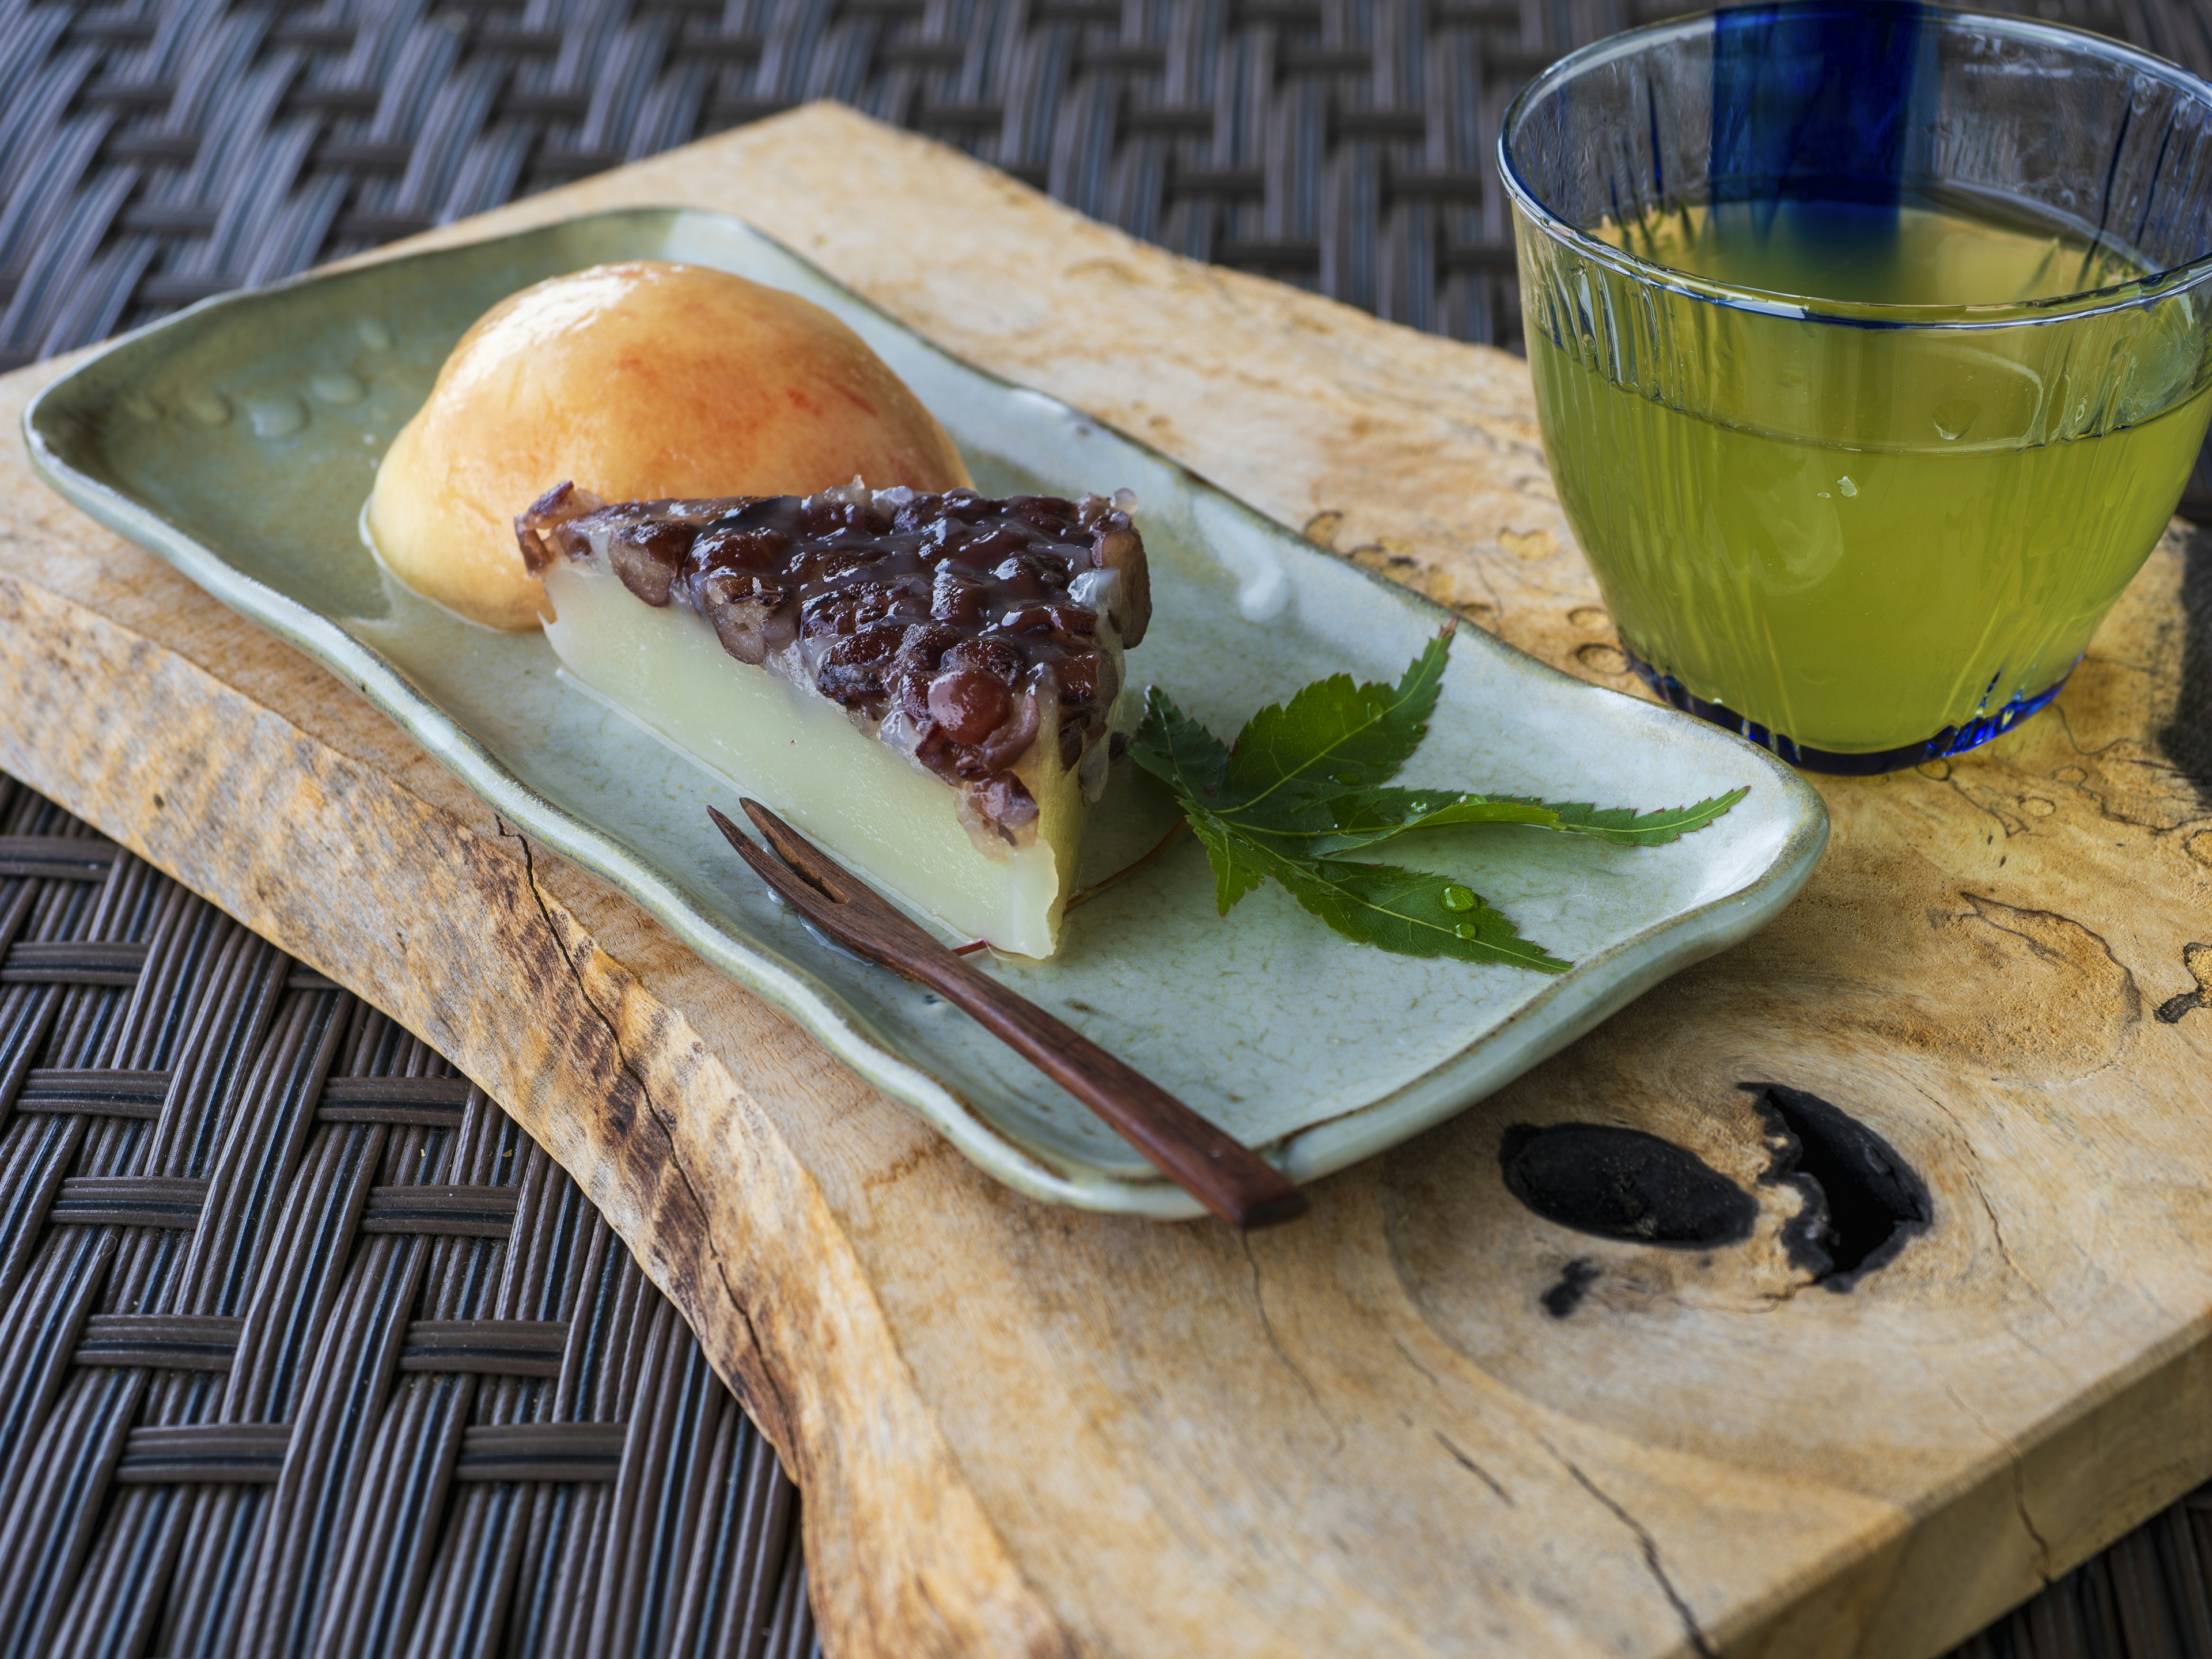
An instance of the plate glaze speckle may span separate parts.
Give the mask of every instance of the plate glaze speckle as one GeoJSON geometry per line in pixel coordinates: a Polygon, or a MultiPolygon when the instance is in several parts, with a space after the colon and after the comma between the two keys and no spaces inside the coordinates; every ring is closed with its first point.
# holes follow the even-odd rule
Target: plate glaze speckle
{"type": "MultiPolygon", "coordinates": [[[[509,820],[625,890],[706,959],[791,1012],[857,1071],[926,1116],[979,1164],[1019,1189],[1053,1200],[1170,1218],[1197,1209],[1079,1106],[934,997],[829,947],[770,899],[720,842],[703,811],[736,791],[649,737],[565,678],[542,638],[492,634],[449,616],[390,583],[361,543],[356,525],[379,458],[467,325],[499,298],[541,278],[605,261],[642,258],[696,261],[801,293],[854,325],[942,419],[987,492],[1133,489],[1154,574],[1155,621],[1129,669],[1224,734],[1261,705],[1331,671],[1393,680],[1443,619],[1434,605],[1328,555],[1144,447],[1066,406],[952,359],[744,223],[708,212],[615,212],[209,302],[123,340],[42,393],[25,416],[34,464],[72,501],[356,684],[509,820]]],[[[1390,1146],[1499,1086],[1670,973],[1748,934],[1783,907],[1808,878],[1827,835],[1819,796],[1768,754],[1710,726],[1565,676],[1471,628],[1460,630],[1429,737],[1404,781],[1657,807],[1749,786],[1749,798],[1713,827],[1662,849],[1622,850],[1524,828],[1435,833],[1403,858],[1460,875],[1576,967],[1565,975],[1393,957],[1340,939],[1271,885],[1218,918],[1203,854],[1190,842],[1070,919],[1056,959],[991,969],[1304,1180],[1390,1146]]],[[[1162,793],[1124,763],[1096,812],[1082,877],[1095,880],[1152,845],[1171,819],[1162,793]]]]}

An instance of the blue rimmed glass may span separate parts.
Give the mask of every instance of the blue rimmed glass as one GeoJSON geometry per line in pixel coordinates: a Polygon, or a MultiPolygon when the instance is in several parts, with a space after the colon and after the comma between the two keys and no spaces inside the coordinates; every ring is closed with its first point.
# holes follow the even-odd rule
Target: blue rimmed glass
{"type": "Polygon", "coordinates": [[[2058,27],[1908,4],[1812,3],[1729,9],[1625,33],[1565,58],[1522,93],[1504,118],[1499,161],[1515,206],[1526,333],[1547,448],[1560,497],[1638,670],[1662,695],[1817,770],[1879,772],[1976,746],[2049,702],[2172,514],[2212,415],[2212,86],[2118,42],[2058,27]],[[1854,299],[1842,275],[1916,216],[1933,212],[2046,235],[2072,264],[2033,301],[1906,305],[1854,299]],[[1638,257],[1637,229],[1669,222],[1814,227],[1835,240],[1838,297],[1729,284],[1638,257]]]}

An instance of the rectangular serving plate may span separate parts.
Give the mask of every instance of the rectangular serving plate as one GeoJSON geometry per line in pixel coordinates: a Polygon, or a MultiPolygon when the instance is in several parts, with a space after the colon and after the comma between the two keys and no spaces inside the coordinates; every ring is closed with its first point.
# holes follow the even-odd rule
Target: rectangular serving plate
{"type": "MultiPolygon", "coordinates": [[[[1393,680],[1445,618],[1439,607],[1318,549],[1148,447],[1060,402],[956,360],[745,223],[708,211],[617,211],[210,301],[122,339],[40,395],[24,417],[33,465],[70,501],[353,683],[525,833],[616,884],[709,962],[789,1012],[868,1080],[910,1105],[994,1176],[1039,1199],[1164,1218],[1198,1211],[1091,1115],[939,999],[832,948],[771,898],[719,842],[704,807],[732,808],[737,789],[634,726],[563,674],[542,636],[500,635],[458,620],[392,583],[363,546],[357,520],[384,447],[421,403],[459,334],[500,297],[545,277],[607,261],[656,258],[714,266],[805,295],[853,325],[939,416],[988,493],[1133,489],[1154,575],[1155,620],[1129,675],[1160,686],[1218,733],[1323,673],[1393,680]]],[[[1564,975],[1390,956],[1342,940],[1270,885],[1218,917],[1203,854],[1189,842],[1071,918],[1051,963],[996,962],[988,968],[1305,1181],[1391,1146],[1495,1090],[1676,969],[1746,937],[1783,908],[1809,877],[1828,831],[1819,795],[1765,751],[1684,715],[1573,679],[1472,628],[1459,630],[1430,735],[1403,781],[1650,808],[1748,787],[1748,798],[1712,827],[1663,848],[1623,849],[1521,827],[1431,833],[1396,857],[1458,875],[1575,967],[1564,975]]],[[[1081,878],[1094,881],[1150,847],[1173,820],[1163,793],[1124,763],[1096,812],[1081,878]]]]}

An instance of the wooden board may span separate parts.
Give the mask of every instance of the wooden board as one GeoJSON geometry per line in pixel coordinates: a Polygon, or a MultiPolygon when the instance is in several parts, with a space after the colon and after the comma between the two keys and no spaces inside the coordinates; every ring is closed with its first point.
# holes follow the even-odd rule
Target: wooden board
{"type": "MultiPolygon", "coordinates": [[[[1212,1223],[1162,1225],[1052,1210],[1003,1191],[599,883],[520,840],[349,690],[46,494],[14,449],[0,459],[0,763],[422,1034],[491,1090],[582,1182],[687,1316],[804,1484],[813,1593],[833,1656],[1928,1654],[1965,1635],[2212,1472],[2212,550],[2169,538],[2131,589],[2057,708],[1972,757],[1885,779],[1824,783],[1836,835],[1808,892],[1754,940],[1668,983],[1510,1089],[1402,1150],[1321,1183],[1308,1221],[1245,1240],[1212,1223]],[[1756,1201],[1748,1239],[1699,1250],[1599,1238],[1540,1218],[1507,1191],[1499,1156],[1509,1127],[1579,1122],[1637,1127],[1689,1150],[1756,1201]],[[1770,1175],[1778,1149],[1747,1082],[1806,1091],[1876,1132],[1923,1180],[1933,1218],[1846,1291],[1791,1245],[1806,1188],[1770,1175]]],[[[952,154],[823,106],[750,128],[440,232],[450,240],[618,204],[698,203],[743,213],[951,349],[1142,435],[1347,556],[1403,577],[1547,659],[1625,688],[1618,648],[1549,489],[1522,365],[1136,245],[952,154]]],[[[0,380],[9,419],[59,363],[0,380]]]]}

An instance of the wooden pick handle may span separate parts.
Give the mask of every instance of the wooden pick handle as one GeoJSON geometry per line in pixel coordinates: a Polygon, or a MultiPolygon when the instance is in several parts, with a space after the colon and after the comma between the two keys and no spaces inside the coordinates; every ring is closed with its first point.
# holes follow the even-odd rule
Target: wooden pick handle
{"type": "Polygon", "coordinates": [[[740,804],[774,852],[760,848],[711,806],[708,814],[742,858],[784,900],[846,947],[938,993],[965,1012],[1097,1114],[1159,1170],[1220,1218],[1243,1230],[1276,1224],[1306,1213],[1309,1200],[1280,1170],[1139,1073],[933,939],[759,802],[744,799],[740,804]]]}
{"type": "Polygon", "coordinates": [[[1158,1168],[1221,1218],[1246,1230],[1285,1223],[1307,1212],[1309,1200],[1282,1172],[1158,1085],[1055,1018],[949,951],[926,973],[907,973],[962,1009],[1097,1114],[1158,1168]]]}

